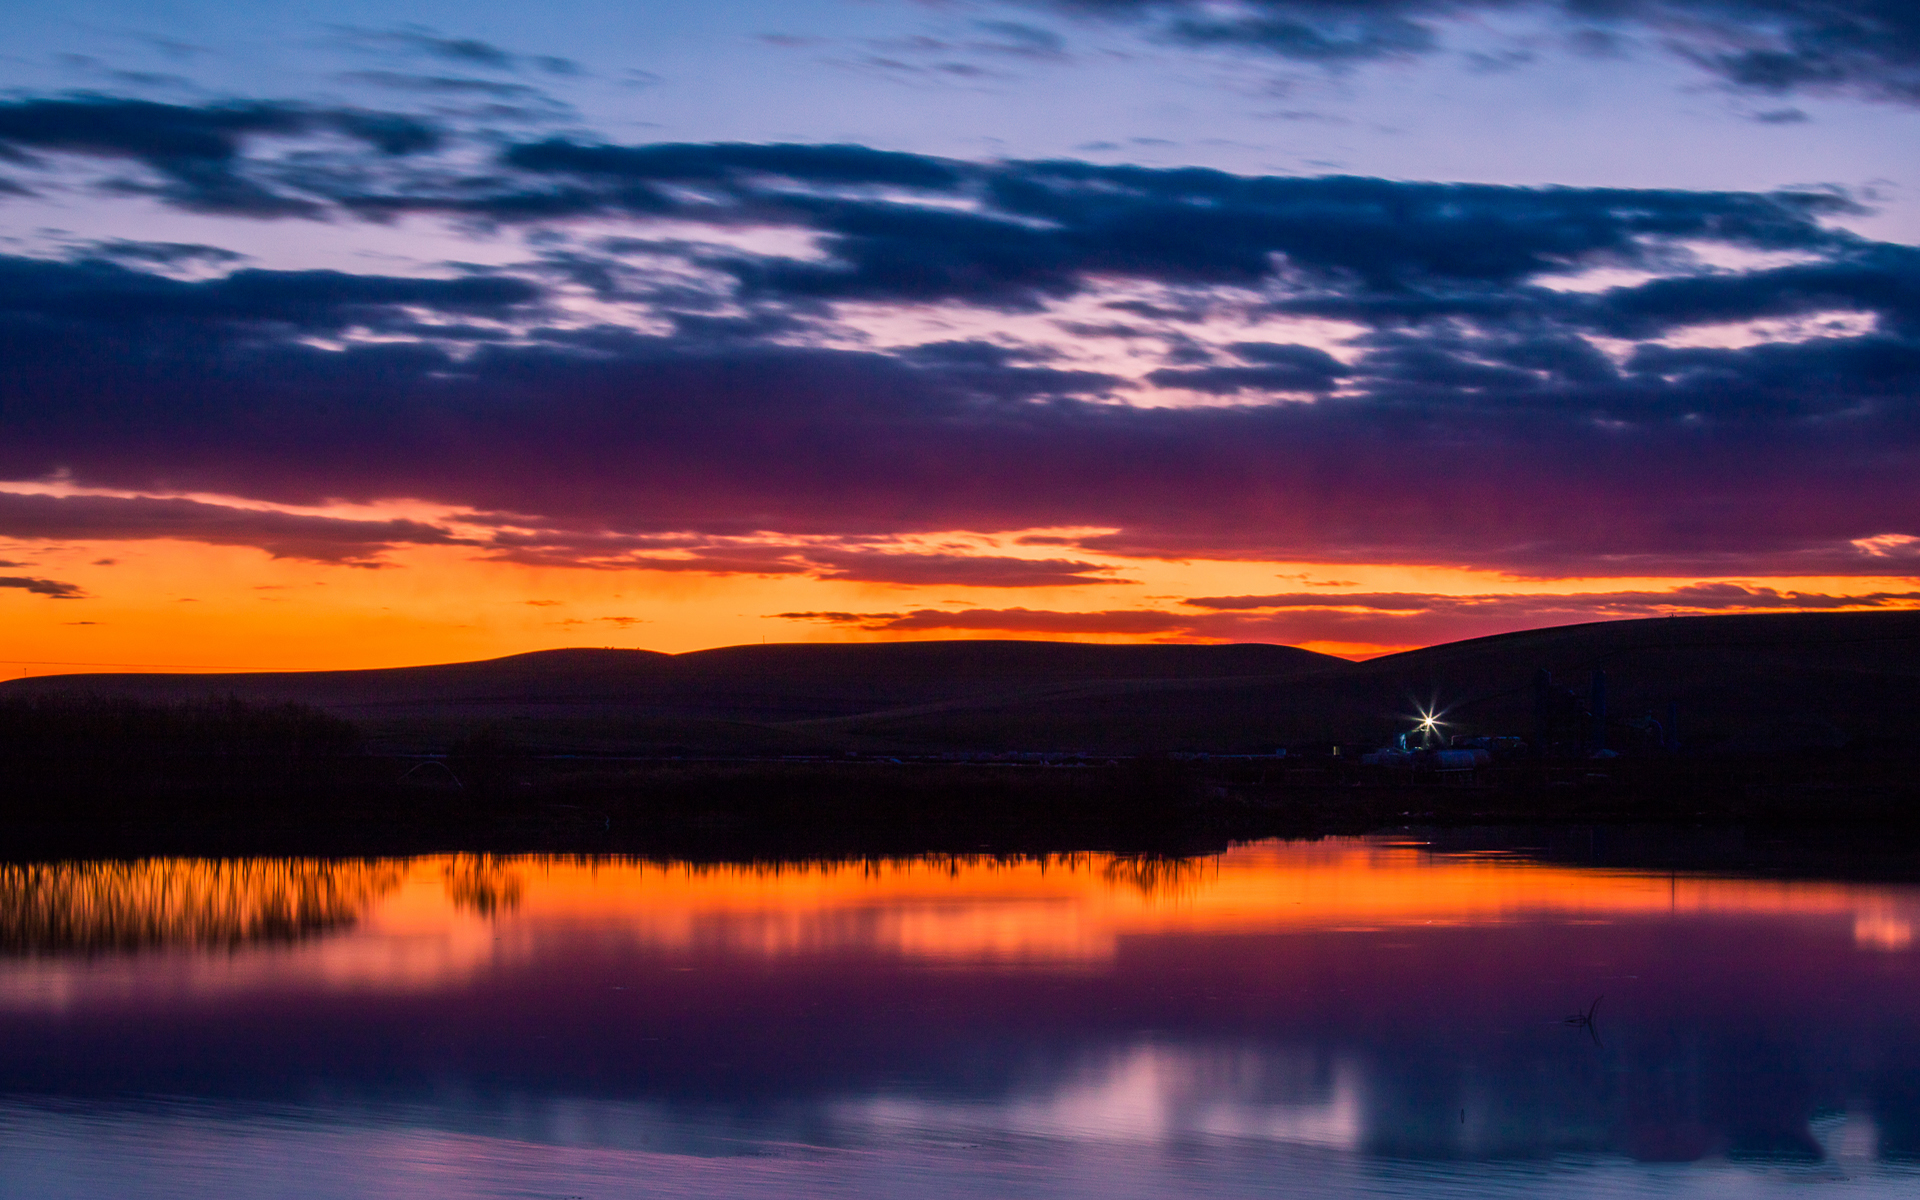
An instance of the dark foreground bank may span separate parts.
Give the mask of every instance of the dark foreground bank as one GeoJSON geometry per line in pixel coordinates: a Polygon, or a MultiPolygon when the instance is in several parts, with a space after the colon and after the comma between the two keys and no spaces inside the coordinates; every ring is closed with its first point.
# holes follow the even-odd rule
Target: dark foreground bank
{"type": "Polygon", "coordinates": [[[1857,839],[1920,837],[1920,612],[1747,615],[1608,622],[1480,638],[1355,664],[1280,646],[1097,646],[1033,641],[734,647],[673,656],[632,651],[556,650],[485,662],[387,670],[220,676],[46,676],[0,684],[0,854],[385,853],[451,850],[610,852],[714,857],[1095,849],[1180,854],[1260,837],[1513,824],[1840,830],[1857,839]]]}
{"type": "Polygon", "coordinates": [[[1238,840],[1362,833],[1404,828],[1629,826],[1776,830],[1790,840],[1829,830],[1861,844],[1920,845],[1920,796],[1909,755],[1805,752],[1772,755],[1525,758],[1465,772],[1360,765],[1350,758],[1152,756],[995,761],[629,759],[539,755],[483,728],[434,755],[370,754],[352,724],[300,705],[253,705],[229,699],[173,705],[97,697],[38,698],[0,705],[0,854],[10,858],[166,854],[398,854],[449,851],[621,853],[706,858],[1099,850],[1164,854],[1210,853],[1238,840]]]}

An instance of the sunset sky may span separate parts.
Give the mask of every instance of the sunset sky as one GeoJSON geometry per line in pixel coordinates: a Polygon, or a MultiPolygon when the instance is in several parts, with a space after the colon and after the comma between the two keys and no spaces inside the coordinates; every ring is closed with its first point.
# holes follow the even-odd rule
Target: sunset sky
{"type": "Polygon", "coordinates": [[[1920,3],[1890,0],[571,0],[557,3],[75,0],[0,14],[0,676],[74,670],[370,667],[478,658],[572,644],[683,650],[745,642],[973,637],[1283,642],[1355,657],[1518,628],[1673,613],[1920,606],[1920,3]]]}

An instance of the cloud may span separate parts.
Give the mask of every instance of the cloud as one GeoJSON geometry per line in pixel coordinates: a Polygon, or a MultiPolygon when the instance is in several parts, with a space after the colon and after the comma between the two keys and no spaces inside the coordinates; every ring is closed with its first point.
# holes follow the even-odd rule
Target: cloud
{"type": "Polygon", "coordinates": [[[567,173],[594,178],[652,182],[735,184],[749,194],[756,179],[773,178],[811,183],[885,185],[946,191],[956,188],[964,178],[960,165],[917,154],[877,150],[853,144],[662,144],[643,146],[588,144],[557,138],[509,147],[501,157],[506,165],[541,174],[567,173]]]}
{"type": "Polygon", "coordinates": [[[1863,553],[1875,558],[1910,559],[1920,558],[1920,536],[1905,534],[1882,534],[1853,540],[1853,545],[1863,553]]]}
{"type": "Polygon", "coordinates": [[[1180,615],[1141,610],[1114,610],[1099,612],[1059,612],[1020,607],[1003,609],[977,609],[954,611],[923,609],[902,613],[798,612],[778,613],[779,619],[812,621],[853,626],[873,632],[995,632],[1058,635],[1136,635],[1177,634],[1186,632],[1195,622],[1180,615]]]}
{"type": "Polygon", "coordinates": [[[1871,246],[1838,255],[1825,262],[1723,275],[1697,275],[1660,279],[1607,293],[1593,310],[1592,321],[1608,331],[1627,336],[1645,336],[1681,326],[1833,312],[1883,313],[1890,327],[1910,333],[1920,329],[1920,250],[1898,246],[1871,246]]]}
{"type": "Polygon", "coordinates": [[[1736,86],[1779,95],[1799,91],[1843,91],[1907,103],[1920,103],[1920,12],[1898,0],[1646,0],[1629,11],[1650,23],[1675,15],[1694,19],[1693,29],[1682,28],[1674,39],[1682,53],[1736,86]]]}
{"type": "Polygon", "coordinates": [[[0,576],[0,589],[21,589],[30,593],[56,599],[85,599],[86,593],[76,585],[52,580],[30,577],[0,576]]]}
{"type": "Polygon", "coordinates": [[[120,329],[122,334],[187,336],[192,329],[282,326],[303,335],[337,331],[355,325],[376,328],[409,322],[405,309],[466,315],[499,315],[540,298],[540,288],[524,279],[494,275],[474,275],[450,280],[354,274],[331,270],[279,271],[244,269],[201,281],[181,281],[101,260],[67,264],[24,258],[0,258],[0,312],[27,322],[54,320],[74,328],[120,329]]]}
{"type": "Polygon", "coordinates": [[[475,38],[452,38],[439,36],[424,30],[409,29],[390,32],[384,35],[388,39],[428,55],[451,61],[507,69],[511,69],[519,57],[489,43],[475,38]]]}
{"type": "Polygon", "coordinates": [[[904,553],[848,553],[816,554],[808,556],[819,565],[816,576],[824,580],[891,583],[910,586],[946,585],[997,588],[1025,588],[1071,586],[1128,582],[1111,578],[1111,569],[1087,562],[1063,559],[1028,559],[991,555],[904,553]]]}
{"type": "Polygon", "coordinates": [[[1783,591],[1777,588],[1730,583],[1702,583],[1660,591],[1629,591],[1558,594],[1308,593],[1191,598],[1181,602],[1188,606],[1217,611],[1317,609],[1381,613],[1479,612],[1501,609],[1531,612],[1605,612],[1622,616],[1734,610],[1793,610],[1816,611],[1856,607],[1908,607],[1920,604],[1920,592],[1878,593],[1847,595],[1783,591]]]}
{"type": "Polygon", "coordinates": [[[983,20],[974,22],[975,28],[989,37],[987,41],[970,43],[970,47],[988,52],[1025,57],[1051,59],[1063,56],[1066,49],[1065,39],[1055,31],[1020,22],[1001,20],[983,20]]]}
{"type": "Polygon", "coordinates": [[[276,557],[359,566],[377,565],[379,554],[398,545],[469,545],[442,528],[411,520],[356,520],[231,507],[183,499],[62,496],[0,492],[0,536],[29,540],[121,540],[178,539],[208,544],[253,546],[276,557]]]}
{"type": "Polygon", "coordinates": [[[1161,369],[1150,373],[1146,379],[1157,385],[1220,395],[1249,391],[1264,392],[1330,392],[1337,388],[1342,377],[1351,374],[1351,369],[1324,351],[1308,346],[1241,343],[1232,348],[1241,356],[1261,363],[1257,366],[1215,366],[1186,369],[1161,369]]]}
{"type": "MultiPolygon", "coordinates": [[[[722,229],[788,228],[812,233],[822,254],[812,258],[707,249],[688,264],[731,279],[737,299],[765,307],[856,301],[906,303],[955,301],[1015,311],[1032,309],[1118,279],[1185,287],[1287,288],[1275,301],[1289,312],[1415,322],[1450,315],[1609,318],[1598,301],[1519,286],[1531,278],[1596,265],[1669,265],[1677,241],[1712,241],[1731,248],[1832,254],[1850,243],[1820,218],[1856,207],[1833,192],[1757,194],[1398,183],[1379,179],[1247,177],[1203,169],[1158,170],[1060,161],[980,164],[850,145],[674,144],[620,146],[557,137],[505,145],[492,172],[387,162],[378,169],[302,170],[248,158],[248,138],[304,132],[316,123],[353,124],[374,154],[404,150],[405,120],[380,145],[375,114],[324,112],[281,102],[194,108],[97,97],[0,103],[0,144],[13,135],[49,151],[134,156],[174,175],[177,203],[194,208],[221,201],[208,188],[247,189],[282,215],[352,212],[379,219],[420,211],[526,223],[595,216],[664,218],[722,229]]],[[[617,256],[596,261],[576,251],[566,260],[609,278],[621,269],[617,256]]],[[[1903,268],[1882,258],[1850,264],[1866,275],[1903,268]]],[[[1297,358],[1264,366],[1326,372],[1297,358]]],[[[1783,273],[1776,288],[1813,283],[1783,273]]]]}
{"type": "Polygon", "coordinates": [[[164,266],[201,265],[214,267],[233,266],[248,257],[226,249],[205,244],[141,241],[115,238],[87,243],[84,247],[87,256],[121,262],[164,266]]]}
{"type": "Polygon", "coordinates": [[[1278,595],[1196,598],[1183,603],[1227,620],[1196,622],[1192,632],[1301,641],[1311,640],[1396,646],[1430,644],[1526,628],[1586,622],[1730,612],[1815,612],[1845,609],[1920,608],[1920,591],[1844,595],[1790,591],[1739,583],[1702,583],[1661,591],[1588,592],[1557,595],[1521,594],[1452,595],[1417,593],[1282,594],[1278,595]]]}
{"type": "MultiPolygon", "coordinates": [[[[1556,366],[1553,342],[1494,329],[1465,342],[1451,334],[1384,331],[1342,380],[1344,394],[1311,404],[1254,404],[1225,410],[1116,406],[1088,377],[1015,364],[987,368],[889,354],[748,343],[718,347],[606,330],[576,350],[565,342],[484,345],[460,360],[429,343],[403,341],[320,350],[302,339],[358,320],[377,326],[404,302],[504,311],[534,290],[511,279],[428,281],[259,272],[188,285],[113,267],[0,262],[0,341],[11,370],[0,382],[0,477],[31,480],[65,468],[78,481],[128,491],[187,489],[307,505],[337,496],[406,497],[535,517],[528,527],[837,537],[954,529],[1117,528],[1082,545],[1104,553],[1447,562],[1534,571],[1781,570],[1881,571],[1883,561],[1852,542],[1910,529],[1918,442],[1906,400],[1920,376],[1920,346],[1883,334],[1726,350],[1643,347],[1623,371],[1556,366]]],[[[732,546],[720,559],[630,561],[648,569],[811,571],[821,564],[732,546]]],[[[633,555],[634,545],[590,546],[538,534],[499,552],[577,562],[591,554],[633,555]]]]}
{"type": "Polygon", "coordinates": [[[1350,594],[1296,593],[1262,596],[1196,598],[1182,602],[1203,612],[1132,609],[1073,612],[1014,608],[870,612],[791,612],[778,614],[780,619],[817,622],[877,633],[998,633],[1046,636],[1145,636],[1167,640],[1309,642],[1393,648],[1483,636],[1515,629],[1594,621],[1700,613],[1895,608],[1920,608],[1920,592],[1880,593],[1858,596],[1788,592],[1748,585],[1707,583],[1663,591],[1575,593],[1570,595],[1385,593],[1350,594]]]}
{"type": "Polygon", "coordinates": [[[555,75],[577,75],[581,69],[573,60],[559,56],[519,54],[478,38],[445,35],[427,26],[406,25],[390,29],[372,29],[347,26],[336,31],[346,42],[363,50],[380,51],[433,59],[470,68],[515,72],[533,70],[555,75]]]}
{"type": "Polygon", "coordinates": [[[349,73],[344,77],[350,80],[399,91],[418,92],[439,95],[474,95],[515,100],[544,99],[544,95],[537,89],[525,84],[455,76],[433,75],[383,70],[364,70],[349,73]]]}
{"type": "Polygon", "coordinates": [[[313,200],[275,190],[245,172],[244,149],[254,139],[299,137],[329,131],[342,134],[385,156],[402,156],[432,149],[440,145],[440,131],[419,119],[398,114],[260,101],[189,106],[93,94],[0,101],[0,150],[17,157],[37,152],[140,161],[165,180],[155,194],[182,208],[258,217],[317,216],[320,208],[313,200]]]}
{"type": "MultiPolygon", "coordinates": [[[[1484,37],[1489,15],[1527,14],[1558,28],[1578,54],[1619,57],[1634,40],[1660,46],[1712,74],[1730,87],[1770,94],[1837,92],[1904,103],[1920,103],[1920,10],[1900,0],[1283,0],[1052,0],[1047,6],[1072,17],[1139,24],[1165,40],[1196,46],[1234,49],[1332,69],[1350,69],[1359,64],[1432,55],[1446,49],[1448,33],[1470,29],[1484,37]]],[[[1494,61],[1529,50],[1524,40],[1494,61]]]]}
{"type": "Polygon", "coordinates": [[[1920,253],[1826,228],[1845,196],[1424,184],[1353,178],[1266,178],[1055,162],[977,164],[851,146],[605,146],[550,139],[506,146],[492,172],[413,177],[404,166],[356,202],[542,221],[599,212],[711,230],[717,241],[568,243],[572,259],[445,278],[245,269],[180,281],[125,253],[115,262],[0,258],[0,479],[53,478],[126,493],[211,493],[293,506],[400,498],[507,515],[481,552],[516,561],[588,568],[781,574],[908,583],[1025,587],[1112,581],[1084,559],[880,553],[885,538],[960,530],[1106,529],[1073,545],[1088,555],[1431,563],[1545,575],[1884,573],[1897,558],[1871,539],[1912,535],[1920,457],[1920,253]],[[1140,377],[1076,368],[1065,347],[983,338],[879,346],[844,312],[930,303],[1018,313],[1119,290],[1125,311],[1163,325],[1168,358],[1140,377]],[[1223,341],[1207,319],[1215,308],[1237,321],[1336,318],[1357,329],[1336,352],[1287,339],[1223,341]],[[811,258],[718,242],[767,227],[805,232],[819,248],[811,258]],[[1628,265],[1652,277],[1629,286],[1569,292],[1554,280],[1628,265]],[[1772,322],[1723,346],[1674,334],[1772,322]],[[1702,246],[1733,262],[1769,255],[1752,269],[1709,265],[1690,256],[1702,246]],[[602,318],[567,306],[586,292],[621,311],[602,318]],[[1196,391],[1238,403],[1181,406],[1196,391]]]}
{"type": "Polygon", "coordinates": [[[703,538],[683,535],[653,536],[598,532],[514,529],[497,532],[489,544],[492,558],[534,565],[610,570],[640,570],[718,574],[789,575],[808,574],[825,581],[888,583],[904,586],[951,586],[997,588],[1034,588],[1129,583],[1113,577],[1113,569],[1090,562],[1058,558],[1032,559],[998,555],[847,548],[814,544],[703,538]]]}
{"type": "Polygon", "coordinates": [[[1391,9],[1415,7],[1404,4],[1347,5],[1343,11],[1326,5],[1250,5],[1248,14],[1223,18],[1201,14],[1207,11],[1196,5],[1192,14],[1173,17],[1166,30],[1176,40],[1198,45],[1222,44],[1257,50],[1293,60],[1329,65],[1426,54],[1435,49],[1438,41],[1430,28],[1391,9]]]}
{"type": "Polygon", "coordinates": [[[237,157],[244,137],[304,132],[311,115],[294,105],[260,102],[195,107],[97,95],[19,100],[0,104],[0,142],[17,149],[39,149],[139,159],[163,169],[190,162],[224,162],[237,157]]]}
{"type": "Polygon", "coordinates": [[[746,296],[768,300],[928,302],[948,299],[1018,311],[1082,292],[1098,279],[1138,279],[1177,285],[1256,286],[1291,273],[1318,281],[1349,301],[1354,281],[1402,305],[1549,304],[1551,296],[1489,297],[1484,291],[1592,261],[1620,265],[1648,260],[1651,240],[1704,239],[1752,249],[1824,249],[1839,240],[1818,218],[1853,206],[1831,193],[1744,194],[1399,183],[1362,178],[1250,178],[1202,169],[1158,170],[1057,161],[982,165],[852,146],[702,145],[610,146],[556,138],[510,146],[500,156],[505,174],[451,187],[436,182],[406,194],[367,192],[340,196],[340,203],[372,215],[431,210],[512,222],[623,214],[732,226],[793,227],[818,233],[824,260],[715,253],[705,265],[731,273],[746,296]],[[883,188],[980,199],[978,205],[925,204],[883,188]]]}

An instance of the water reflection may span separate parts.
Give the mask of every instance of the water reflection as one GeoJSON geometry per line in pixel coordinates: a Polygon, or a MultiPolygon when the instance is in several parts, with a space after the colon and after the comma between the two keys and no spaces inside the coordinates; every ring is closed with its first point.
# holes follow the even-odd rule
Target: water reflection
{"type": "Polygon", "coordinates": [[[1217,870],[1217,860],[1152,856],[1112,857],[1101,869],[1102,876],[1110,882],[1130,886],[1149,898],[1168,898],[1197,895],[1204,884],[1217,870]]]}
{"type": "Polygon", "coordinates": [[[1500,855],[1434,855],[1415,845],[1358,839],[1254,845],[1198,861],[1086,855],[721,865],[546,857],[449,856],[371,863],[177,862],[13,868],[0,877],[0,924],[16,957],[0,961],[0,1141],[30,1133],[57,1148],[75,1110],[124,1134],[160,1118],[131,1102],[213,1106],[165,1116],[207,1135],[277,1112],[277,1154],[340,1123],[475,1144],[642,1156],[689,1187],[694,1155],[892,1154],[909,1177],[980,1181],[953,1148],[980,1146],[1023,1163],[1148,1179],[1175,1156],[1221,1191],[1262,1190],[1236,1164],[1251,1154],[1325,1163],[1441,1163],[1469,1193],[1516,1163],[1579,1162],[1580,1188],[1645,1186],[1652,1175],[1618,1175],[1622,1163],[1790,1164],[1894,1179],[1920,1148],[1920,965],[1913,942],[1920,888],[1579,869],[1500,855]],[[1593,1032],[1563,1021],[1604,993],[1593,1032]]]}
{"type": "Polygon", "coordinates": [[[442,869],[448,899],[456,910],[467,910],[488,917],[513,911],[518,907],[525,885],[512,860],[489,855],[454,856],[442,869]]]}
{"type": "Polygon", "coordinates": [[[247,942],[296,940],[352,924],[369,906],[399,885],[406,873],[404,864],[299,860],[219,860],[167,859],[124,862],[0,865],[0,953],[29,954],[69,951],[123,951],[156,946],[237,946],[247,942]]]}

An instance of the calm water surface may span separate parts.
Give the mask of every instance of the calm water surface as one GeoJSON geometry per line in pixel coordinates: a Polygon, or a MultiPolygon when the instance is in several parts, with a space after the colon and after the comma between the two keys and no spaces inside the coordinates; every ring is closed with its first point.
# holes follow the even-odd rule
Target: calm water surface
{"type": "Polygon", "coordinates": [[[0,867],[0,1195],[14,1197],[1094,1196],[1691,1196],[1920,1195],[1920,888],[1568,868],[1502,855],[1439,855],[1389,840],[1249,845],[1216,858],[1171,862],[1084,855],[1035,860],[910,860],[755,869],[580,859],[451,857],[372,861],[178,859],[0,867]],[[1591,1025],[1566,1021],[1602,997],[1591,1025]]]}

